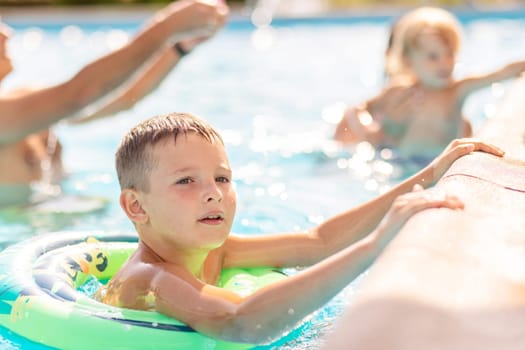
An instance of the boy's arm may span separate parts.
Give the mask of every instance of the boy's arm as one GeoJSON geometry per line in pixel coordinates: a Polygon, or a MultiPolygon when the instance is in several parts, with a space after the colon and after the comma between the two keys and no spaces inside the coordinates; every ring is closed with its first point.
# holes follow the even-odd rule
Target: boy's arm
{"type": "Polygon", "coordinates": [[[525,71],[525,61],[519,61],[507,65],[500,69],[496,71],[483,75],[476,76],[463,79],[457,82],[457,88],[459,100],[462,101],[470,94],[476,90],[480,89],[489,85],[492,83],[519,76],[519,75],[525,71]]]}
{"type": "Polygon", "coordinates": [[[254,343],[266,343],[290,330],[306,316],[325,304],[368,267],[409,217],[418,211],[432,207],[461,208],[462,204],[456,198],[444,195],[433,195],[426,191],[416,191],[399,198],[387,217],[370,235],[322,261],[283,280],[272,284],[246,297],[242,297],[232,292],[204,283],[176,267],[171,268],[167,265],[159,266],[155,276],[152,280],[151,290],[155,291],[156,310],[178,319],[205,334],[221,339],[254,343]]]}
{"type": "Polygon", "coordinates": [[[474,151],[482,151],[502,156],[503,152],[494,146],[470,139],[460,139],[454,141],[431,163],[419,172],[394,187],[389,191],[365,203],[340,214],[326,221],[309,232],[301,233],[245,237],[232,237],[226,242],[225,249],[224,266],[305,266],[316,262],[350,245],[373,232],[390,208],[397,197],[410,191],[416,184],[427,187],[439,179],[456,159],[474,151]]]}
{"type": "Polygon", "coordinates": [[[0,98],[0,114],[1,118],[0,137],[0,144],[15,142],[35,131],[40,130],[61,119],[71,115],[110,92],[125,81],[155,52],[174,36],[179,40],[189,35],[209,35],[225,21],[227,10],[225,5],[212,5],[208,2],[195,0],[175,1],[157,13],[135,37],[126,45],[92,62],[84,67],[71,79],[63,83],[36,91],[30,94],[14,97],[0,98]]]}

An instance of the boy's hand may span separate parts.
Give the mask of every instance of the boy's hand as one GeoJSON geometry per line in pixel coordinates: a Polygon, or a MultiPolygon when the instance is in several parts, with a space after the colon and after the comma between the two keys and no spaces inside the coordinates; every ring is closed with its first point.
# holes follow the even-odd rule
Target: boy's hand
{"type": "Polygon", "coordinates": [[[396,198],[389,210],[378,226],[377,231],[378,244],[381,249],[392,239],[411,216],[420,211],[430,208],[464,209],[464,204],[458,197],[446,193],[435,188],[425,190],[419,185],[415,185],[412,191],[396,198]]]}
{"type": "Polygon", "coordinates": [[[471,138],[455,139],[446,147],[444,151],[433,160],[429,165],[432,170],[432,182],[439,180],[452,164],[456,160],[461,157],[475,151],[480,151],[492,154],[502,158],[505,152],[496,146],[471,138]]]}

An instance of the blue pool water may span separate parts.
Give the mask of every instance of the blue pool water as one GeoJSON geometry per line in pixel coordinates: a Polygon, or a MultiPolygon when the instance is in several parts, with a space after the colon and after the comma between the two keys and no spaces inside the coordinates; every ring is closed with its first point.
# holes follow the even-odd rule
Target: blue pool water
{"type": "MultiPolygon", "coordinates": [[[[231,159],[239,201],[234,233],[257,234],[306,229],[334,214],[369,199],[398,181],[407,172],[389,160],[388,154],[377,154],[370,148],[343,149],[329,140],[334,127],[331,120],[342,103],[356,103],[378,92],[383,82],[383,53],[392,16],[373,18],[339,18],[275,21],[270,28],[257,29],[246,20],[234,19],[225,30],[184,59],[153,95],[140,102],[132,109],[110,118],[82,125],[60,123],[55,129],[64,146],[64,160],[70,176],[63,183],[63,193],[101,196],[111,201],[104,210],[82,215],[44,215],[31,212],[12,211],[0,213],[0,244],[4,247],[30,236],[56,230],[82,230],[131,231],[132,227],[118,206],[118,186],[113,166],[113,154],[122,135],[133,125],[144,118],[173,111],[188,111],[206,118],[223,133],[231,159]]],[[[16,70],[5,82],[5,88],[55,83],[72,75],[85,63],[109,50],[137,29],[139,22],[118,20],[119,25],[108,23],[87,23],[77,26],[66,17],[60,21],[32,23],[5,20],[17,30],[9,46],[16,70]]],[[[525,13],[459,14],[465,29],[465,36],[456,73],[460,76],[488,71],[515,59],[522,59],[525,51],[525,13]]],[[[354,283],[326,306],[314,314],[309,321],[281,344],[265,348],[316,349],[353,292],[354,283]]],[[[509,84],[503,82],[477,93],[468,100],[465,110],[477,131],[485,119],[493,114],[509,84]]],[[[0,348],[15,349],[42,349],[1,329],[0,348]]]]}

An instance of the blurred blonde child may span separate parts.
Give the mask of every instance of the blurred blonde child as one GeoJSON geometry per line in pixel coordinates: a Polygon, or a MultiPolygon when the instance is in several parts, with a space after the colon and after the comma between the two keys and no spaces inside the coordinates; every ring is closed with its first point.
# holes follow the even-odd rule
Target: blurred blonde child
{"type": "Polygon", "coordinates": [[[512,63],[494,72],[457,80],[453,79],[453,71],[460,46],[461,26],[452,14],[440,8],[424,7],[412,11],[400,18],[393,28],[391,47],[387,50],[386,67],[389,83],[379,95],[357,106],[346,110],[336,129],[334,138],[344,143],[355,143],[366,141],[377,147],[393,147],[402,155],[408,157],[421,157],[430,159],[442,151],[451,140],[460,137],[469,137],[472,133],[471,123],[462,115],[462,108],[467,97],[473,92],[498,81],[519,76],[525,69],[525,61],[512,63]]]}
{"type": "Polygon", "coordinates": [[[126,308],[155,310],[180,320],[200,332],[218,338],[242,342],[265,343],[289,330],[304,317],[327,302],[367,268],[410,216],[426,208],[460,209],[464,206],[458,198],[433,190],[422,190],[439,178],[457,158],[476,150],[486,151],[501,157],[503,152],[492,146],[472,140],[455,140],[432,164],[387,192],[368,202],[344,212],[305,232],[252,236],[239,236],[230,234],[236,207],[236,196],[232,181],[232,172],[223,142],[219,134],[203,120],[188,114],[172,114],[146,120],[132,129],[123,139],[116,154],[116,166],[121,189],[120,204],[138,232],[140,244],[135,252],[99,295],[103,302],[126,308]],[[264,266],[281,267],[311,266],[245,297],[217,286],[217,280],[223,268],[264,266]]]}

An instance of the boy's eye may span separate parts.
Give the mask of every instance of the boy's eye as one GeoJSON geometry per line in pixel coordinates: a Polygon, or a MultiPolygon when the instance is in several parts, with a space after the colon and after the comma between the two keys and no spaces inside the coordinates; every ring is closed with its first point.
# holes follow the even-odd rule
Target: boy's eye
{"type": "Polygon", "coordinates": [[[218,182],[225,183],[229,183],[230,181],[230,179],[229,178],[224,176],[219,176],[221,177],[217,177],[216,180],[218,182]]]}
{"type": "Polygon", "coordinates": [[[188,177],[189,178],[183,178],[177,181],[176,180],[176,184],[188,184],[194,181],[192,179],[188,177]]]}

